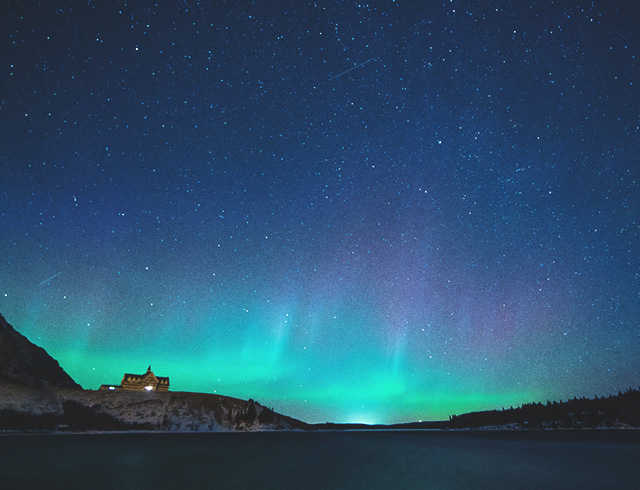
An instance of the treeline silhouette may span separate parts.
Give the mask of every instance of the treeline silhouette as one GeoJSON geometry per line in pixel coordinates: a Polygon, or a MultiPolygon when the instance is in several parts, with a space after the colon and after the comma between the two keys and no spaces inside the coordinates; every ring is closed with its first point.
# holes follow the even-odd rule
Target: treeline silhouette
{"type": "Polygon", "coordinates": [[[614,395],[590,399],[576,397],[567,401],[524,404],[516,408],[511,407],[507,409],[467,413],[460,415],[453,415],[445,425],[449,428],[475,428],[487,426],[497,426],[512,425],[523,428],[601,428],[640,427],[640,389],[629,389],[614,395]]]}

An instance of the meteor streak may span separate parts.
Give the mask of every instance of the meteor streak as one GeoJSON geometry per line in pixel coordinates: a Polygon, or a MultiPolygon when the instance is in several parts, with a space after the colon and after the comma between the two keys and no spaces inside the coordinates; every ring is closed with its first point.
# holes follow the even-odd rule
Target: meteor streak
{"type": "Polygon", "coordinates": [[[47,279],[46,279],[39,284],[40,286],[45,284],[46,283],[50,281],[62,273],[62,271],[55,274],[47,279]]]}
{"type": "Polygon", "coordinates": [[[342,76],[343,75],[364,65],[378,58],[372,58],[370,59],[365,61],[359,64],[340,73],[329,78],[329,80],[332,80],[342,76]]]}

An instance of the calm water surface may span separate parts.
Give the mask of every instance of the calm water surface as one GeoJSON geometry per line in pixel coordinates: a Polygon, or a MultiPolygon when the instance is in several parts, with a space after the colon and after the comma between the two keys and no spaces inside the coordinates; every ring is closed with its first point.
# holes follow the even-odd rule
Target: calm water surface
{"type": "Polygon", "coordinates": [[[43,435],[0,436],[0,489],[193,489],[449,489],[640,489],[640,431],[608,431],[472,432],[407,431],[403,432],[176,434],[43,435]]]}

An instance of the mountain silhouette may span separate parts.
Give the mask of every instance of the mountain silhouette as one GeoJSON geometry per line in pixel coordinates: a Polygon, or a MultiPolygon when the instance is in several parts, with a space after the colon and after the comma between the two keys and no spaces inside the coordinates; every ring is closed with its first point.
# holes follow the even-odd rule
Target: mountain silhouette
{"type": "Polygon", "coordinates": [[[51,387],[72,388],[81,389],[81,386],[74,381],[62,368],[57,361],[53,358],[42,348],[32,343],[24,336],[18,333],[6,320],[0,313],[0,380],[41,388],[51,387]]]}

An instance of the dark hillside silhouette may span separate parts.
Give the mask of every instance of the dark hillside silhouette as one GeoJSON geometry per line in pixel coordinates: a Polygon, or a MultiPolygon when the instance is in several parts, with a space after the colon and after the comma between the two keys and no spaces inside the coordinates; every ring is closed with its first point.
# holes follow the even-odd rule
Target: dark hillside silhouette
{"type": "Polygon", "coordinates": [[[34,344],[18,332],[0,314],[0,381],[7,381],[35,387],[55,387],[81,389],[80,385],[76,383],[44,349],[34,344]]]}
{"type": "Polygon", "coordinates": [[[525,404],[519,407],[500,410],[474,412],[451,416],[447,428],[475,428],[489,426],[495,426],[514,425],[520,428],[599,428],[640,427],[640,389],[629,389],[614,395],[589,399],[584,397],[571,399],[567,401],[525,404]]]}

